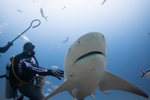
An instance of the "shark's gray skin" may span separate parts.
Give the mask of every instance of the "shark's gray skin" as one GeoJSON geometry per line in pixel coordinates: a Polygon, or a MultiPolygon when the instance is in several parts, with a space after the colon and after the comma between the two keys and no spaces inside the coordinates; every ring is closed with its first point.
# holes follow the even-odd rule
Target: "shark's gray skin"
{"type": "Polygon", "coordinates": [[[107,61],[106,44],[104,35],[100,33],[96,32],[90,32],[92,33],[88,33],[82,36],[73,43],[68,50],[68,51],[65,57],[64,64],[64,77],[65,77],[64,81],[61,85],[45,98],[45,100],[59,93],[64,91],[68,91],[70,94],[71,95],[78,100],[84,100],[84,98],[93,94],[98,87],[101,91],[106,91],[111,89],[115,89],[120,90],[131,92],[139,95],[148,98],[147,94],[134,85],[123,79],[111,73],[106,70],[107,61]]]}

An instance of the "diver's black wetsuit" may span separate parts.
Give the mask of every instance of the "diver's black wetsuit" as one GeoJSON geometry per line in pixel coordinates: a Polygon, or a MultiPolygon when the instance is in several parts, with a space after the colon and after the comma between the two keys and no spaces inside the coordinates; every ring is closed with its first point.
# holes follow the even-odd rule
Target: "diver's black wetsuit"
{"type": "Polygon", "coordinates": [[[44,68],[39,67],[38,64],[38,63],[35,57],[34,56],[34,52],[33,54],[29,54],[26,52],[22,52],[24,53],[19,54],[16,56],[12,58],[11,57],[12,65],[10,71],[10,77],[11,75],[10,81],[11,85],[16,88],[18,88],[21,93],[26,96],[30,98],[30,100],[42,100],[44,97],[41,91],[41,88],[37,87],[35,83],[34,85],[34,82],[33,82],[36,76],[36,74],[43,75],[41,76],[51,75],[56,77],[59,78],[63,76],[63,71],[60,72],[55,70],[51,70],[44,68]],[[25,82],[21,82],[20,79],[24,81],[25,82]],[[16,75],[13,74],[15,73],[16,75]],[[18,77],[19,79],[16,78],[18,77]]]}
{"type": "MultiPolygon", "coordinates": [[[[43,68],[39,67],[38,64],[37,60],[36,59],[33,55],[28,54],[24,52],[20,54],[13,58],[10,58],[13,60],[14,58],[13,64],[14,72],[15,72],[17,77],[18,77],[22,80],[26,82],[28,82],[35,79],[36,75],[37,74],[45,76],[47,75],[51,75],[51,70],[50,70],[43,68]]],[[[19,80],[15,79],[18,84],[19,80]]],[[[14,76],[13,74],[14,78],[17,78],[14,76]]]]}
{"type": "Polygon", "coordinates": [[[11,45],[12,47],[12,43],[11,42],[7,42],[9,43],[3,47],[0,47],[0,53],[3,53],[7,51],[10,47],[11,45]]]}

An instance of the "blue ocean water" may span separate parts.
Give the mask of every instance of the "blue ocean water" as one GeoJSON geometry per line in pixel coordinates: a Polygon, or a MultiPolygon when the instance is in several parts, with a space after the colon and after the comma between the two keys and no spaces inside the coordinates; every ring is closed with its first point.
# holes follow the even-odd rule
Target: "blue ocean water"
{"type": "MultiPolygon", "coordinates": [[[[70,45],[78,38],[84,34],[91,32],[99,32],[103,33],[106,39],[107,47],[107,70],[129,81],[137,86],[143,90],[150,96],[150,80],[146,78],[140,79],[141,75],[140,70],[144,70],[150,69],[150,52],[149,54],[150,48],[149,44],[150,42],[150,2],[149,0],[108,0],[102,5],[103,0],[25,0],[0,0],[0,46],[6,45],[8,41],[12,41],[18,34],[23,32],[29,25],[33,19],[41,19],[41,25],[35,29],[31,29],[24,34],[36,46],[35,48],[36,56],[38,60],[41,67],[50,68],[53,66],[60,66],[59,68],[63,70],[64,57],[70,45]],[[47,21],[41,16],[40,12],[40,8],[42,8],[45,16],[48,16],[47,21]],[[69,40],[65,43],[62,42],[69,36],[69,40]]],[[[97,89],[95,95],[96,100],[147,100],[147,99],[137,95],[125,92],[115,90],[111,90],[109,95],[104,94],[97,89]]],[[[22,52],[22,47],[26,41],[19,37],[14,43],[12,47],[5,53],[1,54],[0,61],[0,75],[5,74],[5,66],[11,57],[14,55],[22,52]]],[[[63,92],[51,98],[50,100],[62,100],[60,99],[69,100],[73,98],[67,92],[63,92]]],[[[0,79],[0,100],[5,100],[5,79],[0,79]]],[[[51,82],[56,85],[59,85],[63,80],[60,81],[52,77],[47,77],[46,80],[51,82]]],[[[47,84],[45,84],[43,91],[44,95],[45,94],[50,92],[46,89],[53,89],[55,88],[47,84]]],[[[92,97],[87,97],[86,100],[92,100],[92,97]]]]}

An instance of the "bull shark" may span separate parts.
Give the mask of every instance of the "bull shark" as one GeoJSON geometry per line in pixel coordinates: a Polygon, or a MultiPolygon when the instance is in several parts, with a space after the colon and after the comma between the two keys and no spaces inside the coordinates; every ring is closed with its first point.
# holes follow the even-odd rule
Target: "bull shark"
{"type": "Polygon", "coordinates": [[[63,83],[45,98],[44,100],[46,100],[51,97],[59,93],[64,91],[68,91],[70,95],[72,95],[74,100],[84,100],[87,96],[91,96],[95,91],[98,87],[100,91],[106,91],[111,89],[115,89],[129,92],[134,93],[141,96],[148,98],[148,95],[140,89],[134,85],[127,81],[117,76],[106,70],[107,61],[106,44],[105,38],[103,34],[98,32],[91,32],[84,35],[79,38],[71,45],[66,54],[64,61],[64,79],[63,83]]]}

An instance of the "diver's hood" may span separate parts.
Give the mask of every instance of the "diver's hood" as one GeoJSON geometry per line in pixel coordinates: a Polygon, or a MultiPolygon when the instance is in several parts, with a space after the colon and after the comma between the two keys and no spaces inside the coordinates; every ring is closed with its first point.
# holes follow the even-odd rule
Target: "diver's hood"
{"type": "Polygon", "coordinates": [[[34,51],[27,52],[25,51],[21,53],[21,55],[28,58],[28,57],[32,57],[36,54],[35,53],[34,51]]]}

